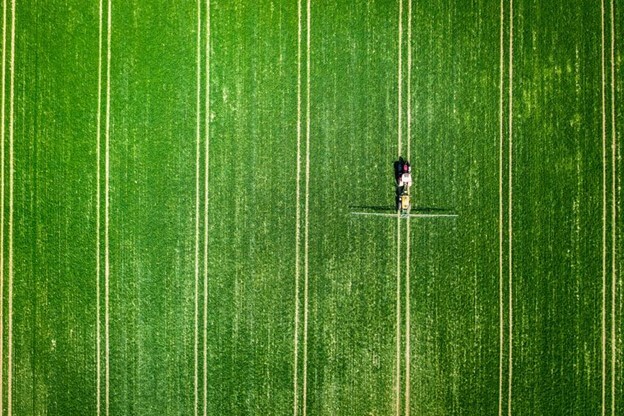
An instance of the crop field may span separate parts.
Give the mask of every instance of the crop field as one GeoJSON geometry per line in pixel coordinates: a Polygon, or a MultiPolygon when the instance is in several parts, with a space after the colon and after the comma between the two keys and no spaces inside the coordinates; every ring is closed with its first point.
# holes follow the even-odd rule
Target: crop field
{"type": "Polygon", "coordinates": [[[3,0],[1,8],[0,281],[0,416],[47,415],[624,415],[624,322],[622,180],[622,139],[624,131],[624,0],[482,0],[460,1],[374,0],[236,0],[156,1],[3,0]],[[412,161],[411,218],[396,214],[393,163],[401,157],[412,161]]]}

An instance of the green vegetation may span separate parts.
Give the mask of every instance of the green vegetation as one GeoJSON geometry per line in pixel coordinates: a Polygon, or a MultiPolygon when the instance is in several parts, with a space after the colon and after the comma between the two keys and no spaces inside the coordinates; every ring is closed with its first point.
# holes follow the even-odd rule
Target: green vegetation
{"type": "Polygon", "coordinates": [[[91,5],[75,0],[15,3],[3,1],[3,19],[2,256],[2,370],[0,415],[175,415],[390,415],[601,414],[624,414],[622,238],[622,81],[624,4],[619,0],[592,3],[521,0],[499,2],[315,1],[305,1],[213,1],[209,3],[126,1],[91,5]],[[413,171],[413,212],[456,212],[458,218],[395,218],[351,215],[352,211],[385,212],[394,205],[393,160],[409,157],[413,171]]]}

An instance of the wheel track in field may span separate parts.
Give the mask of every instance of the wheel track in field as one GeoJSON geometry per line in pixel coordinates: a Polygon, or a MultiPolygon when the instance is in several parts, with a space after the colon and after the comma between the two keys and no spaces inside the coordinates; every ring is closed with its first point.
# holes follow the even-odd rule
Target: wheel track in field
{"type": "Polygon", "coordinates": [[[397,270],[396,283],[397,283],[396,290],[396,364],[396,385],[395,387],[396,401],[395,405],[396,409],[396,415],[400,416],[400,370],[401,334],[400,323],[401,309],[400,294],[401,296],[400,285],[401,280],[400,273],[400,223],[400,217],[397,216],[397,227],[396,242],[397,246],[396,265],[397,270]]]}
{"type": "Polygon", "coordinates": [[[615,24],[614,1],[610,0],[608,14],[610,22],[609,28],[610,34],[610,91],[611,121],[610,125],[611,133],[611,142],[608,146],[607,107],[607,76],[606,39],[605,35],[607,11],[605,5],[605,0],[601,0],[601,104],[602,112],[601,116],[602,138],[602,205],[603,209],[602,222],[602,288],[601,335],[601,415],[605,415],[610,406],[612,415],[616,415],[616,384],[617,340],[616,336],[617,328],[616,304],[617,300],[617,156],[617,151],[615,65],[615,24]],[[607,294],[609,283],[611,308],[609,315],[611,328],[607,328],[608,300],[607,294]],[[611,251],[608,255],[608,226],[611,226],[611,251]],[[610,389],[611,399],[608,406],[607,402],[607,393],[610,389]],[[607,180],[611,180],[611,190],[607,190],[607,180]],[[611,158],[610,175],[608,175],[609,155],[611,158]],[[607,370],[608,354],[610,353],[610,366],[607,370]],[[607,386],[607,378],[610,374],[610,386],[607,386]],[[608,197],[612,206],[608,207],[608,197]],[[608,209],[612,215],[608,219],[608,209]],[[609,272],[608,257],[611,263],[609,272]],[[610,351],[607,350],[610,342],[610,351]]]}
{"type": "Polygon", "coordinates": [[[112,26],[112,1],[108,0],[107,23],[107,68],[105,125],[105,230],[104,240],[105,250],[105,365],[106,369],[105,374],[105,414],[108,416],[110,408],[110,309],[109,305],[110,289],[109,285],[110,271],[110,258],[109,254],[110,250],[109,237],[110,201],[110,130],[111,82],[111,48],[112,26]]]}
{"type": "Polygon", "coordinates": [[[297,416],[299,403],[298,402],[298,361],[299,345],[298,341],[299,325],[299,301],[300,259],[300,202],[301,154],[301,38],[302,34],[301,19],[301,0],[298,0],[297,5],[298,20],[297,55],[297,112],[296,135],[296,195],[295,218],[296,222],[295,231],[295,300],[293,341],[294,347],[293,370],[293,416],[297,416]]]}
{"type": "Polygon", "coordinates": [[[500,1],[500,30],[499,47],[500,51],[499,68],[499,213],[498,217],[499,235],[499,355],[498,415],[502,416],[504,399],[504,379],[505,325],[504,306],[505,300],[504,289],[505,273],[504,248],[505,226],[504,221],[507,221],[506,231],[508,240],[506,249],[507,259],[506,269],[507,273],[507,353],[507,390],[506,394],[507,414],[512,415],[513,379],[513,67],[514,9],[513,0],[508,3],[509,14],[508,19],[509,37],[507,47],[508,56],[507,69],[507,79],[505,79],[505,12],[504,1],[500,1]],[[508,111],[507,118],[507,143],[505,155],[504,109],[505,97],[505,81],[508,81],[507,96],[508,111]],[[507,206],[506,219],[504,212],[504,192],[505,156],[507,157],[507,193],[506,198],[507,206]]]}
{"type": "Polygon", "coordinates": [[[194,416],[200,415],[200,395],[201,397],[201,407],[203,416],[207,414],[207,367],[208,287],[208,213],[209,191],[208,185],[209,177],[210,107],[210,69],[209,65],[210,47],[210,0],[198,0],[197,5],[196,92],[196,165],[195,176],[195,286],[194,311],[195,315],[194,332],[194,416]],[[200,254],[200,224],[203,224],[203,247],[200,254]],[[201,347],[201,366],[202,370],[201,383],[199,370],[200,364],[200,332],[202,336],[201,347]],[[200,331],[200,298],[202,296],[202,327],[200,331]],[[202,4],[205,4],[206,22],[202,22],[202,4]],[[201,271],[203,291],[200,295],[200,261],[203,267],[201,271]],[[204,54],[202,56],[202,33],[205,29],[205,34],[204,54]],[[202,136],[202,106],[204,110],[203,126],[205,130],[202,136]],[[202,174],[203,178],[203,201],[201,199],[202,189],[200,185],[202,174]],[[205,77],[202,81],[202,65],[205,72],[205,77]],[[200,214],[200,209],[203,202],[203,218],[200,214]],[[203,172],[200,163],[203,155],[203,172]],[[202,87],[205,94],[202,98],[202,87]],[[202,137],[204,141],[202,150],[202,137]]]}
{"type": "Polygon", "coordinates": [[[304,237],[304,319],[303,342],[303,366],[302,409],[303,416],[307,416],[307,378],[308,336],[309,295],[308,287],[309,285],[309,195],[310,173],[310,92],[311,83],[310,74],[311,26],[311,0],[307,0],[306,19],[307,28],[306,31],[306,42],[307,46],[306,51],[306,147],[305,176],[305,224],[304,228],[305,232],[304,237]]]}
{"type": "Polygon", "coordinates": [[[301,210],[302,142],[303,138],[302,127],[303,112],[302,107],[302,89],[303,79],[302,75],[303,43],[303,9],[302,0],[298,0],[298,9],[297,96],[297,147],[296,200],[296,237],[295,270],[295,307],[294,350],[293,415],[298,415],[300,406],[302,415],[307,416],[307,371],[308,349],[309,303],[309,198],[310,172],[310,107],[311,81],[310,77],[311,23],[311,0],[306,1],[305,19],[306,31],[306,50],[305,54],[306,66],[306,85],[305,98],[306,102],[305,115],[305,165],[303,174],[305,178],[304,186],[303,241],[303,299],[302,358],[301,403],[299,405],[299,353],[300,307],[299,303],[301,272],[300,266],[301,260],[301,210]]]}
{"type": "Polygon", "coordinates": [[[101,289],[101,246],[100,242],[101,210],[101,116],[102,90],[102,55],[103,33],[103,0],[99,1],[99,25],[98,48],[98,82],[97,105],[96,138],[96,242],[96,339],[96,409],[97,415],[101,415],[101,303],[100,299],[101,289]]]}
{"type": "Polygon", "coordinates": [[[508,317],[509,323],[508,340],[508,415],[511,416],[512,412],[513,363],[513,40],[514,32],[513,21],[514,17],[513,8],[513,0],[509,1],[509,55],[508,74],[509,82],[508,97],[509,101],[508,130],[508,280],[508,317]]]}
{"type": "MultiPolygon", "coordinates": [[[[109,415],[110,383],[110,350],[109,335],[110,317],[109,300],[110,290],[109,285],[110,269],[109,246],[110,180],[110,91],[111,34],[112,22],[111,17],[112,7],[111,0],[107,0],[106,75],[104,135],[104,271],[104,384],[104,414],[109,415]]],[[[104,8],[104,1],[100,0],[99,7],[98,68],[98,87],[96,133],[96,194],[96,294],[96,368],[96,411],[99,416],[102,412],[102,393],[101,389],[102,379],[102,339],[101,326],[102,322],[101,309],[101,281],[102,275],[100,234],[102,201],[101,172],[102,157],[101,153],[102,141],[101,133],[102,121],[102,101],[104,8]]]]}
{"type": "MultiPolygon", "coordinates": [[[[401,414],[401,393],[403,389],[404,397],[403,413],[407,416],[410,414],[411,382],[411,304],[410,277],[411,243],[410,239],[411,231],[410,217],[406,218],[405,249],[405,329],[404,333],[405,343],[403,355],[405,362],[405,375],[402,389],[401,382],[401,339],[402,335],[401,324],[402,309],[401,304],[401,252],[401,220],[397,215],[397,261],[396,265],[397,271],[396,285],[397,289],[396,296],[396,364],[395,397],[395,408],[397,416],[401,414]]],[[[403,28],[404,10],[403,0],[399,0],[398,33],[397,97],[397,155],[401,158],[403,147],[403,106],[406,106],[405,122],[406,126],[406,157],[409,161],[411,157],[411,98],[412,34],[412,0],[407,0],[407,84],[406,97],[403,96],[403,42],[404,32],[403,28]]]]}
{"type": "Polygon", "coordinates": [[[199,351],[198,353],[199,335],[199,273],[199,247],[200,243],[199,239],[200,231],[200,174],[201,118],[201,35],[201,0],[197,0],[197,19],[196,74],[196,133],[195,200],[195,250],[194,273],[195,284],[194,291],[194,374],[193,382],[194,392],[194,416],[198,415],[199,398],[198,391],[199,351]]]}
{"type": "MultiPolygon", "coordinates": [[[[411,233],[410,217],[406,218],[405,249],[405,312],[405,328],[404,332],[405,343],[403,355],[405,363],[404,387],[401,386],[401,339],[402,335],[401,326],[402,309],[401,304],[401,252],[401,219],[397,214],[397,274],[396,311],[397,315],[396,326],[396,367],[395,408],[397,416],[401,414],[401,390],[404,394],[404,403],[403,408],[405,416],[410,416],[411,382],[411,293],[410,287],[411,233]]],[[[397,122],[397,155],[401,158],[403,147],[403,123],[406,122],[406,157],[409,162],[411,158],[411,98],[412,34],[412,0],[407,0],[407,72],[406,97],[403,96],[403,44],[404,32],[403,28],[404,10],[403,0],[399,0],[398,33],[397,100],[398,109],[397,122]],[[405,121],[403,119],[403,108],[404,104],[406,108],[405,121]]]]}
{"type": "Polygon", "coordinates": [[[616,338],[616,322],[617,262],[617,189],[616,185],[617,181],[617,170],[616,166],[617,160],[616,102],[615,69],[615,25],[614,0],[611,0],[610,5],[611,35],[611,125],[612,141],[611,145],[612,159],[611,181],[612,205],[611,232],[612,230],[611,276],[611,411],[613,416],[616,414],[616,363],[617,359],[616,338]]]}
{"type": "MultiPolygon", "coordinates": [[[[8,334],[7,381],[7,412],[9,416],[12,416],[13,358],[13,279],[14,275],[13,264],[13,232],[14,202],[14,103],[15,89],[14,85],[15,61],[15,57],[16,1],[12,0],[11,5],[11,35],[9,97],[10,95],[9,114],[9,207],[8,230],[8,334]]],[[[4,381],[0,379],[0,384],[4,381]]],[[[2,174],[4,178],[4,170],[2,174]]]]}
{"type": "Polygon", "coordinates": [[[300,406],[302,415],[307,415],[307,373],[309,306],[309,199],[310,167],[310,81],[311,17],[311,0],[306,1],[305,19],[306,31],[306,50],[305,54],[306,66],[306,86],[305,97],[306,101],[305,116],[305,165],[303,174],[305,178],[304,186],[303,239],[303,299],[302,358],[301,403],[299,403],[299,335],[301,323],[300,318],[301,266],[301,216],[302,146],[303,137],[302,128],[303,109],[302,111],[303,87],[302,67],[303,55],[303,0],[299,0],[297,4],[298,29],[297,42],[297,154],[296,187],[295,276],[294,348],[293,379],[293,416],[298,415],[300,406]]]}
{"type": "MultiPolygon", "coordinates": [[[[396,284],[396,369],[395,404],[396,416],[401,415],[401,272],[400,249],[401,244],[400,221],[400,217],[397,213],[397,243],[396,284]]],[[[403,16],[403,0],[399,0],[398,33],[398,42],[397,95],[397,104],[398,108],[397,113],[397,151],[398,157],[401,157],[402,143],[402,46],[403,28],[402,24],[403,16]]]]}
{"type": "Polygon", "coordinates": [[[602,138],[602,207],[603,211],[602,220],[602,289],[601,316],[601,415],[605,416],[606,412],[606,364],[607,360],[606,353],[607,349],[606,332],[606,296],[607,274],[607,249],[606,245],[607,239],[607,190],[606,186],[607,170],[607,151],[606,112],[605,49],[605,1],[601,0],[601,106],[602,112],[601,116],[602,138]]]}
{"type": "MultiPolygon", "coordinates": [[[[410,216],[406,220],[406,252],[405,275],[406,299],[405,322],[405,335],[406,339],[405,352],[405,415],[410,416],[411,372],[411,290],[410,271],[411,243],[410,216]]],[[[406,115],[407,129],[406,133],[407,139],[407,160],[411,160],[411,76],[412,54],[411,42],[412,28],[411,22],[412,16],[412,1],[408,0],[408,15],[407,19],[408,23],[407,36],[407,84],[406,115]]]]}
{"type": "MultiPolygon", "coordinates": [[[[0,155],[0,175],[1,179],[0,190],[0,315],[4,314],[4,249],[5,195],[5,127],[6,115],[5,111],[6,105],[6,32],[7,23],[6,21],[7,9],[7,4],[6,0],[3,3],[2,64],[2,99],[0,113],[1,111],[1,124],[0,128],[1,132],[0,155]]],[[[4,320],[2,317],[0,320],[0,415],[4,415],[4,320]]]]}
{"type": "Polygon", "coordinates": [[[499,92],[499,388],[498,415],[502,416],[503,412],[503,365],[504,333],[503,270],[503,170],[503,147],[504,123],[503,119],[504,87],[504,6],[504,0],[500,0],[500,31],[499,92]]]}
{"type": "Polygon", "coordinates": [[[210,74],[211,32],[211,15],[210,0],[206,0],[206,32],[205,69],[206,75],[205,86],[205,147],[204,151],[205,155],[204,164],[204,228],[204,285],[203,336],[203,415],[207,416],[208,372],[208,348],[207,344],[208,328],[208,267],[209,209],[209,169],[210,129],[210,74]]]}
{"type": "MultiPolygon", "coordinates": [[[[0,135],[1,139],[0,146],[0,315],[4,315],[4,247],[5,197],[5,127],[6,115],[5,111],[6,103],[6,32],[7,23],[6,21],[7,9],[7,1],[3,1],[2,59],[2,93],[0,114],[0,135]]],[[[0,318],[0,415],[4,415],[4,318],[0,318]]]]}

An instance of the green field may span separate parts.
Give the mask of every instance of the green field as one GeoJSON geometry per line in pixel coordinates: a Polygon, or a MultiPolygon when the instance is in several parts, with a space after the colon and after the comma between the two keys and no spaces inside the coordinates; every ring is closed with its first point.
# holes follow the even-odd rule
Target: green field
{"type": "Polygon", "coordinates": [[[2,82],[0,170],[0,415],[624,415],[624,322],[622,180],[622,139],[624,131],[624,0],[581,1],[249,0],[154,1],[2,0],[2,82]],[[412,214],[458,214],[454,217],[354,216],[353,212],[392,213],[395,189],[392,163],[401,155],[412,162],[412,214]]]}

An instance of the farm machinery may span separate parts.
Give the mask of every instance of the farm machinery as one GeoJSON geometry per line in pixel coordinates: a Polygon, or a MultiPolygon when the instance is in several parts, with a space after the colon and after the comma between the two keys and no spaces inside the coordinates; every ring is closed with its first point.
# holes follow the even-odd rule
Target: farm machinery
{"type": "Polygon", "coordinates": [[[396,203],[394,207],[390,206],[360,206],[357,208],[363,208],[368,211],[352,211],[351,215],[362,216],[387,217],[402,218],[406,219],[411,218],[432,218],[437,217],[458,218],[457,214],[449,212],[435,212],[438,211],[448,211],[442,208],[428,207],[413,208],[419,212],[411,213],[412,207],[410,195],[410,189],[412,185],[412,180],[410,162],[401,157],[393,162],[395,181],[396,203]]]}
{"type": "Polygon", "coordinates": [[[408,216],[411,206],[409,191],[412,183],[410,162],[405,160],[401,157],[395,164],[396,194],[396,204],[397,212],[403,216],[408,216]]]}

